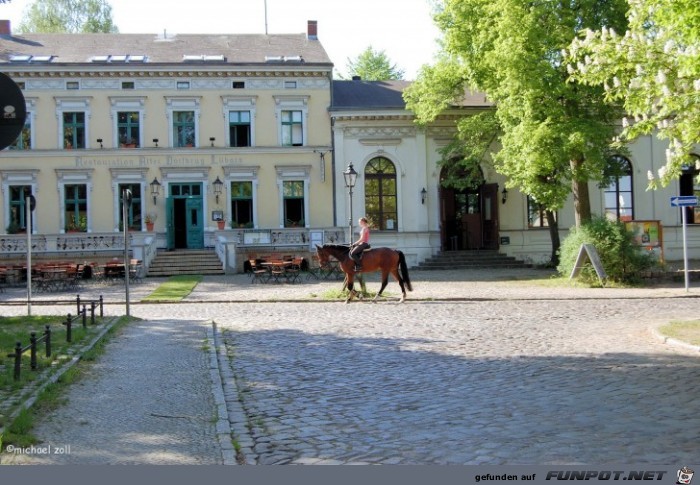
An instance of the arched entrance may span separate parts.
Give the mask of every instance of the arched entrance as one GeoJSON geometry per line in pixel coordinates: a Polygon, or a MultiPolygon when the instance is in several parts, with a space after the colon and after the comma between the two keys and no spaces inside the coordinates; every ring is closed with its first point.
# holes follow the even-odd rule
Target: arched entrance
{"type": "Polygon", "coordinates": [[[441,183],[439,190],[440,196],[441,236],[442,249],[445,251],[460,250],[498,249],[498,184],[486,184],[481,174],[481,183],[475,188],[462,189],[442,187],[445,174],[443,169],[440,179],[441,183]]]}

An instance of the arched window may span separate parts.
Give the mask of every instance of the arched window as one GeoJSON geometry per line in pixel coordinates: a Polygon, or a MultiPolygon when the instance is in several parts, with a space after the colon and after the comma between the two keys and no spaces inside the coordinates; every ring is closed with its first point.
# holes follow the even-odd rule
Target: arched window
{"type": "Polygon", "coordinates": [[[382,230],[397,230],[397,187],[396,168],[391,161],[383,157],[378,157],[371,160],[367,165],[365,169],[365,214],[371,221],[375,228],[382,230]]]}
{"type": "Polygon", "coordinates": [[[614,155],[608,162],[607,174],[609,177],[610,182],[608,186],[604,188],[604,208],[607,219],[621,221],[630,221],[634,219],[633,200],[632,166],[629,160],[619,155],[614,155]]]}

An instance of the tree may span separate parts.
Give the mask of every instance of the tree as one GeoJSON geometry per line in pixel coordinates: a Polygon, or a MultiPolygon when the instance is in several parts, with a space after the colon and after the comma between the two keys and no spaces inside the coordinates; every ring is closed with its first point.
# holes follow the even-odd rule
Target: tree
{"type": "Polygon", "coordinates": [[[572,81],[604,87],[606,101],[622,104],[629,117],[624,119],[620,142],[630,141],[639,136],[656,132],[660,139],[669,139],[669,147],[666,153],[666,163],[657,174],[649,173],[651,187],[664,186],[679,176],[683,167],[695,163],[689,156],[694,145],[700,142],[700,4],[695,0],[629,0],[629,26],[622,36],[617,33],[624,31],[604,27],[594,31],[589,29],[573,42],[567,56],[572,81]]]}
{"type": "Polygon", "coordinates": [[[348,58],[347,63],[347,70],[350,77],[359,76],[362,80],[373,81],[396,80],[403,80],[404,70],[400,69],[394,64],[393,65],[384,51],[375,51],[370,44],[354,61],[348,58]]]}
{"type": "Polygon", "coordinates": [[[36,0],[29,7],[20,23],[18,31],[24,33],[117,33],[118,29],[112,19],[112,6],[105,0],[36,0]]]}
{"type": "MultiPolygon", "coordinates": [[[[468,89],[483,92],[494,104],[494,140],[490,147],[480,147],[475,151],[490,155],[498,172],[508,177],[507,188],[516,187],[533,198],[547,210],[556,211],[562,207],[569,195],[573,192],[577,226],[591,217],[588,189],[588,180],[602,180],[610,143],[614,135],[614,121],[621,116],[620,109],[603,104],[603,88],[568,83],[568,73],[562,61],[562,49],[569,46],[581,27],[611,25],[625,27],[625,0],[595,0],[528,2],[520,0],[443,0],[442,8],[434,18],[444,34],[441,57],[436,65],[422,68],[418,81],[406,91],[407,106],[416,113],[420,123],[431,121],[443,110],[458,103],[468,89]]],[[[474,120],[469,115],[458,122],[459,140],[467,140],[474,127],[474,120]]]]}

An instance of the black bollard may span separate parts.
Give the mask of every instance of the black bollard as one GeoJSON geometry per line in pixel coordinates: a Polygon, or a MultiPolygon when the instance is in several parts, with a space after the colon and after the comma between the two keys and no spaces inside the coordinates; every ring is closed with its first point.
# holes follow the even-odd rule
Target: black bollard
{"type": "Polygon", "coordinates": [[[36,332],[30,332],[30,364],[31,370],[37,370],[37,343],[36,332]]]}
{"type": "Polygon", "coordinates": [[[21,342],[17,341],[14,351],[14,372],[13,376],[15,381],[18,381],[20,378],[21,363],[22,349],[21,342]]]}
{"type": "Polygon", "coordinates": [[[95,301],[91,301],[91,325],[94,325],[95,323],[95,305],[96,305],[95,301]]]}
{"type": "Polygon", "coordinates": [[[80,312],[80,305],[81,301],[80,296],[78,293],[76,300],[76,311],[78,315],[80,312]]]}
{"type": "Polygon", "coordinates": [[[46,351],[46,357],[51,357],[51,351],[52,353],[51,344],[51,330],[50,325],[46,325],[44,333],[45,337],[46,351]]]}
{"type": "Polygon", "coordinates": [[[70,313],[67,314],[67,319],[65,323],[66,327],[66,341],[69,343],[73,342],[72,341],[72,327],[71,329],[72,322],[72,318],[70,313]]]}
{"type": "Polygon", "coordinates": [[[83,304],[82,309],[82,324],[83,328],[87,328],[87,321],[86,306],[87,305],[83,304]]]}
{"type": "Polygon", "coordinates": [[[99,300],[100,314],[100,318],[103,318],[103,297],[104,296],[100,295],[99,300]]]}

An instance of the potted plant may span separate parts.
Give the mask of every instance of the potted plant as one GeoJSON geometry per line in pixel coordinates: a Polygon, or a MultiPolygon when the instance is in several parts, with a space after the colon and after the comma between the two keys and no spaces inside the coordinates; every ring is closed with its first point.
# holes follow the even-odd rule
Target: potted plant
{"type": "Polygon", "coordinates": [[[154,229],[154,224],[157,217],[155,214],[147,214],[145,220],[146,227],[147,231],[152,232],[154,229]]]}
{"type": "Polygon", "coordinates": [[[87,216],[84,215],[76,217],[75,215],[70,216],[70,220],[66,222],[66,226],[65,228],[66,232],[87,232],[87,216]]]}
{"type": "Polygon", "coordinates": [[[7,234],[18,234],[21,230],[21,229],[19,225],[16,221],[12,221],[7,227],[6,230],[7,234]]]}

